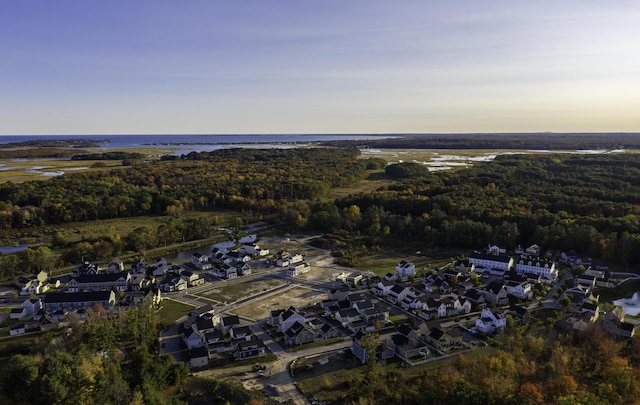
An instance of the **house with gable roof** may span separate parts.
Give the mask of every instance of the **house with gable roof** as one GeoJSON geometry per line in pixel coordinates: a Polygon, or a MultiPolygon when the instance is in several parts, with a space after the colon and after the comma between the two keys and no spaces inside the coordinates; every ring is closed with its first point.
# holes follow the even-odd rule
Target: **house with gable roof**
{"type": "Polygon", "coordinates": [[[514,281],[510,281],[506,283],[507,294],[522,300],[526,300],[530,299],[533,295],[533,289],[531,285],[528,281],[518,282],[514,281]]]}
{"type": "Polygon", "coordinates": [[[109,273],[119,273],[125,271],[124,266],[124,264],[121,259],[117,258],[113,258],[109,263],[106,268],[106,272],[109,273]]]}
{"type": "Polygon", "coordinates": [[[397,264],[396,269],[396,278],[405,281],[409,279],[409,277],[412,277],[416,275],[415,265],[411,262],[403,260],[397,264]]]}
{"type": "Polygon", "coordinates": [[[294,323],[298,322],[304,325],[305,321],[305,317],[298,312],[292,305],[285,311],[279,314],[278,326],[277,331],[283,333],[291,327],[294,323]]]}
{"type": "Polygon", "coordinates": [[[299,345],[312,342],[316,340],[317,334],[314,330],[304,323],[296,321],[284,332],[284,337],[286,345],[292,346],[299,345]]]}
{"type": "Polygon", "coordinates": [[[241,360],[258,357],[264,354],[266,350],[266,347],[262,340],[261,340],[255,336],[251,335],[248,339],[240,340],[236,344],[236,349],[233,357],[237,360],[241,360]]]}
{"type": "Polygon", "coordinates": [[[502,313],[498,311],[492,311],[489,309],[483,309],[479,317],[476,321],[475,326],[477,330],[485,334],[489,334],[502,329],[506,326],[506,319],[502,313]]]}
{"type": "Polygon", "coordinates": [[[209,256],[203,254],[198,252],[193,252],[192,257],[191,263],[199,269],[202,270],[207,270],[211,269],[211,264],[209,260],[209,256]]]}
{"type": "Polygon", "coordinates": [[[204,334],[194,328],[188,328],[183,334],[183,339],[188,349],[191,349],[204,346],[204,334]]]}
{"type": "Polygon", "coordinates": [[[387,296],[388,301],[394,304],[399,304],[408,295],[414,295],[412,288],[398,284],[395,284],[390,290],[387,296]]]}
{"type": "Polygon", "coordinates": [[[505,285],[503,281],[496,280],[487,285],[484,290],[484,293],[486,301],[498,305],[504,305],[508,304],[508,293],[505,285]]]}

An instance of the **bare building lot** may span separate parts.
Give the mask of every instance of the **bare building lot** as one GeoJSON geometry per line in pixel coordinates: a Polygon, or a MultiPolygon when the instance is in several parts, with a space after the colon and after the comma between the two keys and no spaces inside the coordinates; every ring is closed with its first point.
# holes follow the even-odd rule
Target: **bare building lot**
{"type": "Polygon", "coordinates": [[[234,310],[233,312],[239,316],[257,320],[268,318],[271,311],[278,309],[283,309],[292,306],[301,309],[327,299],[327,293],[309,288],[310,287],[297,286],[278,294],[269,296],[262,299],[256,300],[234,310]]]}

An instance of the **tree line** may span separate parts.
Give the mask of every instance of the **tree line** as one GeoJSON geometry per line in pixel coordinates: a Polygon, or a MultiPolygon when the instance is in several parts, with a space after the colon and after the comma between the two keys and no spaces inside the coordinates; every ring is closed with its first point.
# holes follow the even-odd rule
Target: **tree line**
{"type": "Polygon", "coordinates": [[[447,247],[461,249],[476,249],[493,242],[511,249],[535,243],[547,249],[566,251],[574,250],[583,255],[604,258],[612,263],[633,267],[640,264],[640,156],[635,154],[609,154],[596,156],[584,155],[502,155],[491,162],[477,164],[464,170],[429,172],[414,163],[401,163],[388,166],[386,170],[389,176],[399,180],[394,184],[371,192],[351,195],[331,203],[312,203],[307,206],[299,205],[300,224],[329,232],[358,234],[369,243],[382,243],[386,240],[420,241],[427,247],[447,247]]]}
{"type": "Polygon", "coordinates": [[[372,365],[361,377],[348,382],[350,389],[348,397],[353,403],[391,403],[436,405],[441,404],[476,405],[490,404],[497,405],[534,405],[539,404],[562,405],[634,404],[640,394],[640,338],[635,338],[625,342],[616,342],[606,335],[600,325],[595,325],[583,332],[558,333],[550,329],[545,334],[537,335],[517,330],[496,342],[497,349],[478,353],[458,355],[454,362],[439,368],[434,368],[409,378],[401,371],[389,371],[377,366],[377,372],[371,372],[372,365]]]}
{"type": "Polygon", "coordinates": [[[0,229],[15,228],[148,215],[176,214],[184,210],[249,209],[265,212],[276,212],[295,200],[315,200],[325,195],[333,187],[346,185],[366,177],[366,162],[358,160],[358,150],[314,149],[266,150],[234,149],[199,153],[195,152],[178,157],[168,157],[159,162],[141,163],[128,168],[67,174],[47,180],[16,184],[9,182],[0,185],[0,229]]]}

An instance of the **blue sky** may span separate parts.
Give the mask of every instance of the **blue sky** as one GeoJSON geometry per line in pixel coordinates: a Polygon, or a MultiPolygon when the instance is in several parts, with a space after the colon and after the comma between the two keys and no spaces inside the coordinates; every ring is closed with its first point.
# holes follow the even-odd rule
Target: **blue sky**
{"type": "Polygon", "coordinates": [[[22,0],[0,2],[0,134],[255,133],[351,133],[561,132],[640,131],[640,1],[488,1],[274,0],[199,1],[131,0],[22,0]]]}

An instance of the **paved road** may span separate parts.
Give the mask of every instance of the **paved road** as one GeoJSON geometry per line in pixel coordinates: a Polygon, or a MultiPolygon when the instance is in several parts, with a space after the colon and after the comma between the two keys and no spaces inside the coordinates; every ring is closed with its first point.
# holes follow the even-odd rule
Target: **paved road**
{"type": "Polygon", "coordinates": [[[292,401],[296,405],[303,405],[309,404],[308,400],[299,392],[290,373],[289,367],[292,361],[297,358],[348,349],[351,344],[351,337],[330,345],[309,348],[294,352],[288,352],[276,342],[256,323],[249,326],[253,333],[264,342],[268,349],[276,355],[276,361],[268,363],[263,378],[258,378],[255,372],[251,371],[251,366],[243,366],[231,368],[202,370],[194,374],[205,377],[217,377],[241,374],[240,380],[246,388],[262,389],[266,388],[273,392],[277,391],[279,399],[292,401]]]}

